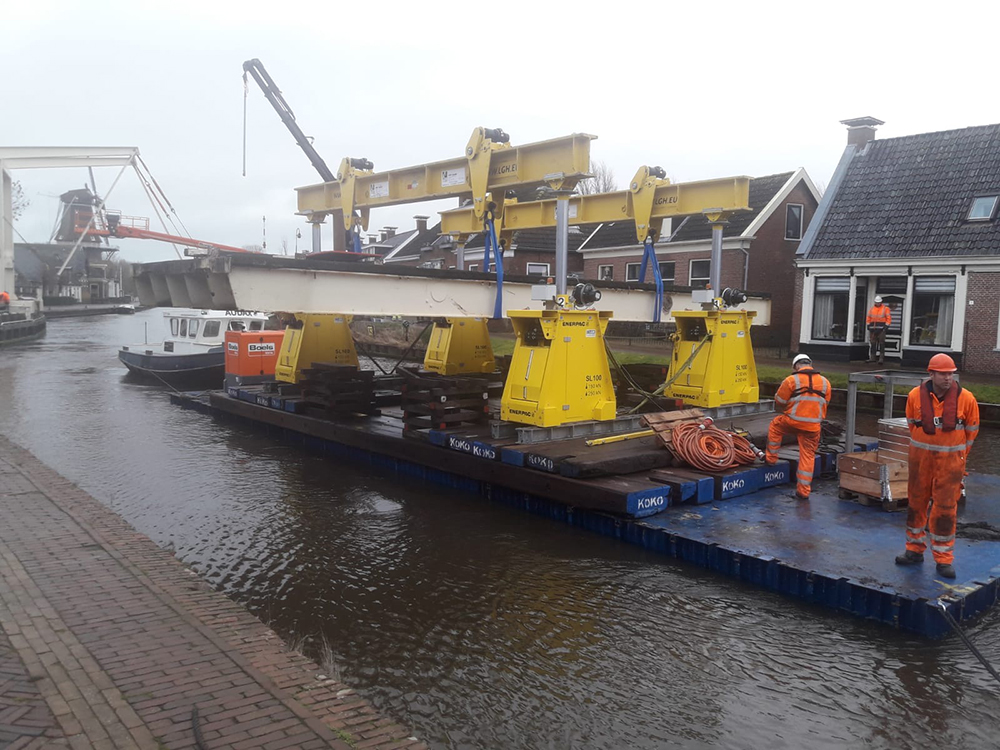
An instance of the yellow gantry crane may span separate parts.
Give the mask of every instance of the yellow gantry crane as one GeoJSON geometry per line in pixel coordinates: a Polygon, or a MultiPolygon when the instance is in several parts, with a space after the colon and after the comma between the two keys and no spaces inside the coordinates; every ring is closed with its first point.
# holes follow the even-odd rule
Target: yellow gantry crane
{"type": "MultiPolygon", "coordinates": [[[[343,158],[334,180],[298,188],[298,212],[313,224],[313,252],[321,251],[319,228],[328,215],[334,217],[334,251],[345,251],[347,233],[357,236],[367,228],[371,209],[451,197],[469,199],[471,215],[479,218],[480,228],[491,196],[502,196],[510,189],[528,190],[544,186],[556,189],[571,189],[589,175],[591,135],[579,134],[513,147],[502,128],[475,128],[461,157],[377,173],[368,159],[343,158]]],[[[299,314],[285,337],[276,372],[278,380],[295,383],[312,361],[327,361],[358,366],[357,354],[349,331],[350,314],[299,314]]],[[[486,373],[496,368],[484,318],[446,318],[435,321],[424,366],[441,374],[486,373]]]]}
{"type": "MultiPolygon", "coordinates": [[[[367,227],[371,208],[451,197],[469,198],[467,206],[442,213],[442,232],[454,236],[460,250],[469,237],[484,231],[507,240],[518,229],[555,227],[557,231],[555,284],[537,286],[538,310],[507,310],[518,337],[501,404],[501,419],[545,428],[578,421],[615,419],[617,407],[603,338],[613,311],[593,309],[601,293],[585,283],[568,293],[566,286],[568,225],[630,220],[635,223],[637,241],[651,249],[668,217],[704,214],[713,226],[712,288],[702,294],[703,310],[674,313],[679,328],[664,393],[704,406],[757,401],[759,395],[749,333],[753,313],[729,309],[735,297],[719,295],[722,226],[728,214],[748,209],[749,177],[740,177],[673,184],[658,167],[642,167],[627,190],[587,196],[572,195],[573,187],[588,176],[590,135],[579,134],[513,148],[501,129],[476,128],[461,158],[376,173],[368,160],[343,159],[335,181],[298,188],[298,209],[316,227],[329,216],[355,235],[367,227]],[[554,199],[523,202],[506,196],[511,189],[525,190],[545,186],[557,191],[554,199]]],[[[278,379],[296,383],[302,367],[319,360],[358,364],[346,315],[301,315],[287,333],[278,367],[278,379]]],[[[494,360],[485,318],[449,318],[436,321],[424,366],[443,374],[493,372],[494,360]]],[[[650,319],[659,320],[660,296],[650,319]]],[[[348,232],[334,231],[335,241],[348,232]]]]}

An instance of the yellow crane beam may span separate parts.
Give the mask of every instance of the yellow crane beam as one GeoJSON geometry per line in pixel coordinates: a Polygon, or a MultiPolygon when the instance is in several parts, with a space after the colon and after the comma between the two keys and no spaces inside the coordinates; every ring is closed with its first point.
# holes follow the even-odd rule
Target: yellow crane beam
{"type": "Polygon", "coordinates": [[[342,215],[345,228],[352,229],[355,209],[361,214],[362,226],[367,229],[369,209],[451,197],[471,197],[473,201],[470,211],[481,219],[489,192],[502,196],[508,188],[529,189],[546,185],[558,189],[572,189],[581,180],[589,177],[591,135],[581,134],[516,146],[500,141],[507,136],[501,131],[476,127],[462,157],[378,173],[362,167],[364,160],[343,159],[335,181],[297,188],[299,213],[314,219],[330,214],[342,215]]]}
{"type": "MultiPolygon", "coordinates": [[[[601,194],[569,196],[568,212],[570,224],[596,223],[631,220],[636,224],[637,242],[642,243],[650,233],[657,239],[664,218],[705,213],[714,222],[727,213],[749,210],[749,177],[742,176],[673,184],[656,176],[658,168],[642,167],[632,182],[629,190],[601,194]]],[[[556,226],[556,199],[522,202],[509,199],[502,204],[502,232],[556,226]]],[[[441,212],[442,233],[464,238],[482,231],[482,220],[468,207],[441,212]]]]}

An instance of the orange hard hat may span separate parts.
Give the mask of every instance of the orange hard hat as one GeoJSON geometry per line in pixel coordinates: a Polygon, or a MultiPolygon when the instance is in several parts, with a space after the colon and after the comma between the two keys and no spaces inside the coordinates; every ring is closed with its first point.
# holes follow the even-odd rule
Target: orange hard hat
{"type": "Polygon", "coordinates": [[[956,372],[957,368],[953,359],[948,354],[938,353],[931,358],[927,367],[928,371],[939,372],[956,372]]]}

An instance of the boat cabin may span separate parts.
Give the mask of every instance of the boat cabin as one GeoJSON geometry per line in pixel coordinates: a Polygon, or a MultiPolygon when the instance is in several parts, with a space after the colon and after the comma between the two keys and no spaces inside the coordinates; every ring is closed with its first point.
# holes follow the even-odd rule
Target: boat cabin
{"type": "Polygon", "coordinates": [[[255,311],[213,310],[194,310],[172,309],[164,312],[164,319],[167,330],[164,342],[164,351],[179,353],[220,349],[224,346],[225,332],[230,331],[253,331],[276,330],[280,327],[272,314],[255,311]]]}

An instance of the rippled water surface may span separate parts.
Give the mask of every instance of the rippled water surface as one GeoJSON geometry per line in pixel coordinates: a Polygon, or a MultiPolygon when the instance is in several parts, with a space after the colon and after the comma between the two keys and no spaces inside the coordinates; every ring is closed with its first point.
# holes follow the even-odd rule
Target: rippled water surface
{"type": "MultiPolygon", "coordinates": [[[[173,407],[162,389],[128,382],[114,355],[120,344],[142,341],[145,322],[154,341],[162,314],[152,310],[135,316],[51,321],[45,340],[0,353],[0,423],[11,437],[83,487],[288,637],[327,638],[334,650],[341,676],[384,713],[403,721],[434,748],[658,748],[995,747],[1000,733],[998,686],[955,638],[934,644],[757,590],[623,544],[467,495],[285,447],[266,437],[173,407]]],[[[992,662],[1000,666],[1000,618],[995,612],[969,630],[992,662]]],[[[995,434],[980,442],[987,454],[995,434]]]]}

